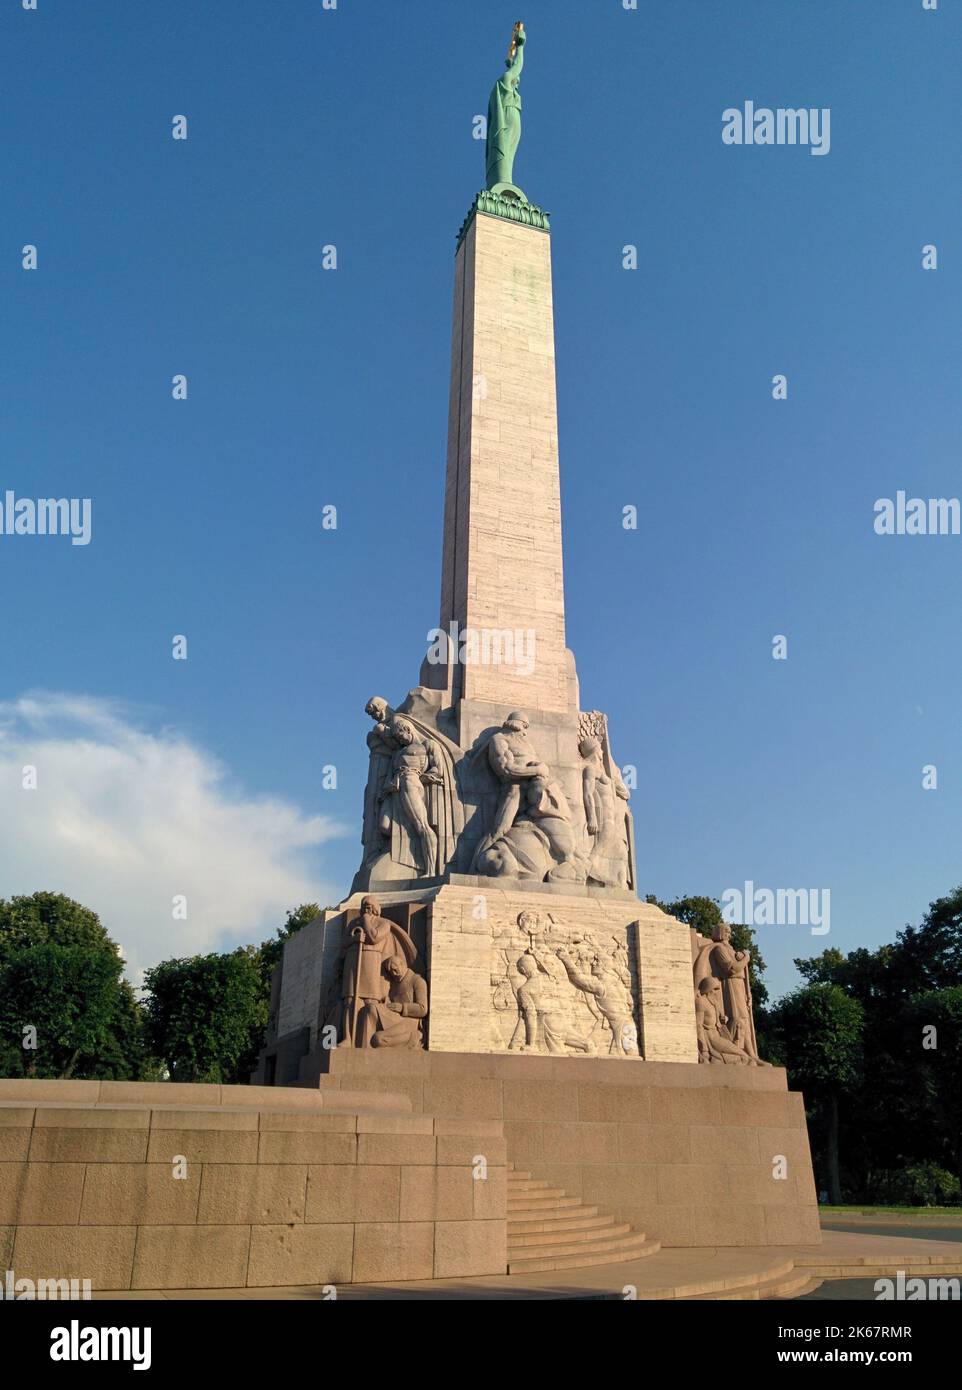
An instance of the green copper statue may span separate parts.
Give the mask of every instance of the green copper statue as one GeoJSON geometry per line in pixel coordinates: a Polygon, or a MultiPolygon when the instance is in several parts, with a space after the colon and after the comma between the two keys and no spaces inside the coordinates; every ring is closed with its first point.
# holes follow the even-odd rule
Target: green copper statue
{"type": "Polygon", "coordinates": [[[524,199],[524,195],[513,183],[513,164],[521,133],[521,100],[519,85],[523,64],[523,51],[526,38],[523,23],[519,21],[514,26],[511,43],[506,60],[506,70],[492,89],[488,108],[486,150],[486,188],[500,192],[507,191],[524,199]]]}

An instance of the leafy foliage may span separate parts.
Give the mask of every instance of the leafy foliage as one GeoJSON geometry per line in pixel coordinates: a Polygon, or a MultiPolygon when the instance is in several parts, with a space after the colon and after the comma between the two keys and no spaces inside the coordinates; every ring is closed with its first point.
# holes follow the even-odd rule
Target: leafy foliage
{"type": "Polygon", "coordinates": [[[319,905],[310,902],[290,911],[276,936],[258,946],[248,946],[227,954],[213,954],[163,962],[145,974],[147,1035],[152,1049],[163,1061],[172,1079],[244,1085],[249,1079],[264,1040],[268,1017],[272,976],[287,940],[319,915],[319,905]]]}
{"type": "Polygon", "coordinates": [[[253,947],[226,954],[210,954],[165,961],[145,973],[145,1020],[150,1049],[162,1060],[173,1081],[235,1083],[249,1079],[240,1073],[240,1065],[248,1054],[252,1032],[265,1030],[267,1015],[260,972],[253,947]]]}
{"type": "Polygon", "coordinates": [[[130,986],[122,980],[123,963],[116,945],[109,937],[95,914],[62,894],[42,892],[0,901],[0,1065],[5,1075],[44,1078],[105,1078],[140,1075],[146,1065],[138,1009],[130,986]]]}

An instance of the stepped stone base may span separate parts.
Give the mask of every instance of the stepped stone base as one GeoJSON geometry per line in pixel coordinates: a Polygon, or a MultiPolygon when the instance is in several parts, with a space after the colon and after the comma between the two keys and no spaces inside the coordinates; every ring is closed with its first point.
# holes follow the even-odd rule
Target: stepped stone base
{"type": "Polygon", "coordinates": [[[508,1161],[584,1204],[590,1204],[666,1247],[819,1245],[821,1237],[802,1095],[788,1091],[785,1069],[727,1067],[618,1060],[414,1052],[392,1055],[364,1050],[336,1049],[323,1055],[328,1071],[302,1080],[327,1092],[403,1092],[416,1114],[502,1123],[508,1161]]]}
{"type": "Polygon", "coordinates": [[[660,1245],[591,1205],[583,1203],[527,1171],[516,1169],[509,1161],[507,1198],[508,1273],[515,1274],[606,1264],[617,1264],[658,1253],[660,1245]]]}

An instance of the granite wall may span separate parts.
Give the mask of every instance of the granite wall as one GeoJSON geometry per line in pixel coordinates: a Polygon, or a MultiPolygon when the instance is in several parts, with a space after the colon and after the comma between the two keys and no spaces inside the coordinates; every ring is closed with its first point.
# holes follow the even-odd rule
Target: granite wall
{"type": "Polygon", "coordinates": [[[820,1243],[817,1203],[802,1095],[788,1090],[785,1069],[647,1062],[630,1059],[478,1055],[413,1052],[392,1055],[360,1050],[337,1050],[328,1055],[330,1071],[318,1079],[322,1090],[378,1093],[387,1088],[405,1093],[416,1113],[503,1123],[507,1160],[660,1241],[663,1246],[775,1246],[820,1243]]]}
{"type": "Polygon", "coordinates": [[[404,1091],[299,1090],[196,1085],[0,1080],[0,1268],[30,1279],[89,1279],[95,1290],[146,1290],[317,1285],[505,1273],[505,1148],[499,1121],[413,1113],[404,1091]]]}

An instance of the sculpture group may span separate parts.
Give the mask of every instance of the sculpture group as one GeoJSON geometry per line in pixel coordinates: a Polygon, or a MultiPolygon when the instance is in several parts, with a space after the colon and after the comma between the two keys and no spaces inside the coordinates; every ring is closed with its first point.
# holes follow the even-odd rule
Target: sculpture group
{"type": "Polygon", "coordinates": [[[758,1054],[754,1023],[749,974],[750,952],[735,950],[731,943],[731,928],[726,922],[714,927],[711,941],[692,930],[692,944],[698,1062],[765,1066],[758,1054]]]}
{"type": "Polygon", "coordinates": [[[369,773],[365,792],[362,837],[364,852],[362,871],[369,879],[386,880],[439,876],[452,858],[464,820],[454,767],[455,750],[442,736],[411,717],[395,713],[381,696],[370,698],[364,710],[374,721],[374,728],[368,733],[369,773]]]}
{"type": "Polygon", "coordinates": [[[408,932],[382,915],[377,900],[369,896],[362,900],[360,915],[345,927],[332,990],[335,997],[324,1024],[332,1030],[337,1047],[423,1047],[423,1022],[428,1012],[427,986],[423,978],[411,969],[418,951],[408,932]]]}
{"type": "Polygon", "coordinates": [[[624,892],[630,887],[631,830],[627,788],[609,753],[604,716],[595,711],[581,716],[576,811],[557,774],[539,755],[529,738],[529,717],[522,711],[512,711],[499,728],[489,729],[472,749],[463,750],[439,729],[410,714],[393,711],[383,697],[374,696],[365,707],[375,726],[368,734],[369,772],[365,794],[362,839],[364,854],[356,886],[440,877],[449,869],[481,876],[553,883],[591,884],[624,892]]]}
{"type": "Polygon", "coordinates": [[[562,926],[548,913],[522,911],[514,924],[493,928],[494,961],[492,975],[493,1046],[498,1050],[566,1055],[573,1054],[637,1057],[639,1053],[633,986],[626,939],[613,933],[603,942],[592,932],[562,926]]]}

